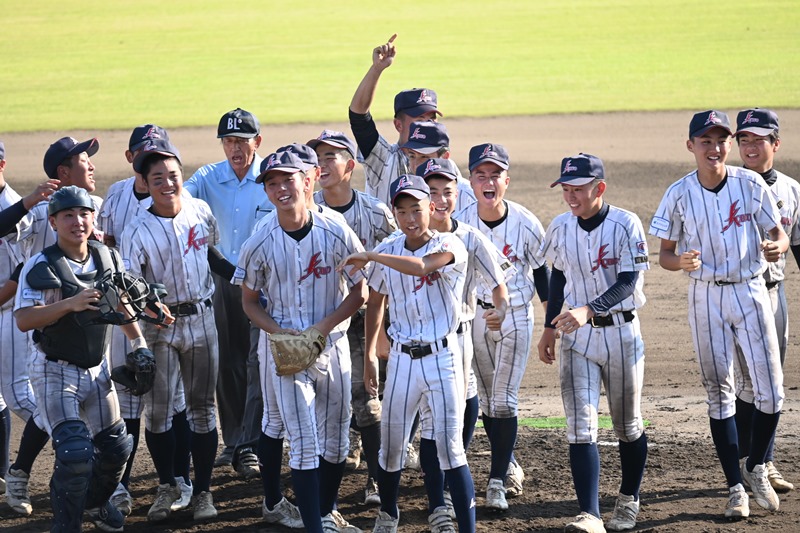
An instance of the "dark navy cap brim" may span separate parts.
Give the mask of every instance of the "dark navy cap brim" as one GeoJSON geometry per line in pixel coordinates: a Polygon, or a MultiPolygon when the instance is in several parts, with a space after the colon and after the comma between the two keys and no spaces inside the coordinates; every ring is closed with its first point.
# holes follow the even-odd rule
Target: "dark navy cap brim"
{"type": "Polygon", "coordinates": [[[262,183],[266,180],[270,173],[275,172],[281,172],[287,174],[303,173],[306,171],[302,169],[294,167],[273,167],[266,171],[261,173],[256,179],[256,183],[262,183]]]}
{"type": "Polygon", "coordinates": [[[232,132],[234,133],[222,134],[223,135],[218,134],[216,138],[233,137],[238,137],[240,138],[251,139],[261,134],[259,133],[250,133],[236,132],[232,132]]]}
{"type": "Polygon", "coordinates": [[[412,117],[418,117],[424,114],[432,111],[441,116],[443,116],[441,112],[434,106],[426,104],[403,109],[399,110],[412,117]]]}
{"type": "Polygon", "coordinates": [[[400,196],[405,195],[411,196],[417,199],[425,199],[430,198],[430,195],[424,191],[408,188],[409,189],[404,189],[396,193],[392,198],[391,204],[394,208],[396,202],[400,196]]]}
{"type": "Polygon", "coordinates": [[[739,135],[740,133],[749,132],[754,134],[760,136],[766,137],[778,131],[777,129],[758,127],[747,127],[739,129],[735,132],[735,135],[739,135]]]}
{"type": "Polygon", "coordinates": [[[720,128],[726,131],[731,135],[733,135],[733,131],[728,127],[724,125],[720,124],[710,124],[702,128],[701,129],[691,133],[690,137],[699,137],[706,133],[712,129],[716,128],[720,128]]]}
{"type": "Polygon", "coordinates": [[[142,168],[146,160],[151,156],[156,154],[176,158],[180,163],[180,158],[177,154],[170,152],[162,150],[153,150],[141,152],[137,155],[132,164],[133,168],[136,173],[141,174],[142,168]]]}
{"type": "Polygon", "coordinates": [[[567,185],[575,186],[579,186],[588,184],[597,179],[604,180],[604,178],[600,178],[588,176],[589,177],[571,176],[566,177],[562,177],[557,180],[550,185],[550,189],[560,184],[567,185]]]}
{"type": "Polygon", "coordinates": [[[483,163],[490,162],[495,164],[504,170],[508,170],[509,164],[503,161],[498,160],[494,158],[489,157],[485,157],[474,162],[469,166],[469,170],[471,171],[478,166],[483,163]]]}

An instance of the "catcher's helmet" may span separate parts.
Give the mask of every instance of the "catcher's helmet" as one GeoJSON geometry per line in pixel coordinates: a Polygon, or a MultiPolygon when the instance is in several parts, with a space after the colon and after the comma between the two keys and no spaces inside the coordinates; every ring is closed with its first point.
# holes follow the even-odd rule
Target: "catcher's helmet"
{"type": "Polygon", "coordinates": [[[56,191],[52,196],[49,202],[48,209],[48,215],[52,216],[63,210],[76,207],[83,207],[94,211],[95,207],[91,197],[86,190],[75,186],[65,186],[56,191]]]}

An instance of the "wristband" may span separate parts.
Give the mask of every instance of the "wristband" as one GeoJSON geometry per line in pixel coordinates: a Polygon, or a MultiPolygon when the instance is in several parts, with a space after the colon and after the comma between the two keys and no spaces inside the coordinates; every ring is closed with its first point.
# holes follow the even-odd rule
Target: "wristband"
{"type": "Polygon", "coordinates": [[[147,348],[147,344],[144,337],[143,336],[139,336],[139,337],[129,340],[131,348],[134,351],[140,348],[147,348]]]}

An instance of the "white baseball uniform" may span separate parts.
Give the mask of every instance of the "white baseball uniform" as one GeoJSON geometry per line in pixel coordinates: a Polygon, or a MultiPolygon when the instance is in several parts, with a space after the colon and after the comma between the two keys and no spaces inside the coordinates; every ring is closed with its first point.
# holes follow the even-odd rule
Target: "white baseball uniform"
{"type": "Polygon", "coordinates": [[[766,265],[760,250],[761,230],[768,231],[780,224],[781,217],[772,195],[762,177],[746,169],[727,166],[727,180],[716,193],[701,186],[695,170],[673,184],[666,192],[650,224],[649,234],[677,243],[676,253],[692,250],[700,251],[701,268],[689,273],[689,320],[704,385],[707,391],[709,416],[714,419],[727,419],[735,414],[735,390],[733,374],[734,338],[741,346],[753,384],[755,405],[758,410],[768,414],[780,412],[784,398],[783,377],[773,313],[762,273],[766,265]]]}
{"type": "MultiPolygon", "coordinates": [[[[509,418],[517,416],[519,390],[525,371],[531,348],[534,318],[532,300],[535,294],[533,271],[546,263],[540,250],[544,235],[544,229],[536,216],[524,207],[514,202],[506,200],[506,216],[500,223],[491,227],[481,220],[478,214],[476,203],[453,215],[460,221],[475,227],[493,243],[517,270],[507,282],[510,305],[499,332],[489,330],[480,312],[473,321],[474,369],[477,377],[481,411],[492,418],[509,418]]],[[[479,285],[477,295],[479,306],[492,305],[491,291],[479,285]]]]}
{"type": "Polygon", "coordinates": [[[376,263],[368,276],[369,288],[388,296],[390,324],[387,332],[392,342],[386,372],[386,382],[382,404],[380,465],[385,471],[396,472],[402,468],[411,425],[424,399],[430,408],[439,461],[445,471],[467,464],[462,438],[464,403],[465,398],[463,364],[456,333],[461,320],[461,310],[468,258],[463,242],[451,233],[434,232],[430,240],[417,250],[411,251],[405,248],[405,234],[396,234],[376,246],[375,252],[401,256],[422,257],[447,251],[454,255],[454,261],[423,277],[410,276],[376,263]]]}
{"type": "MultiPolygon", "coordinates": [[[[363,277],[361,271],[353,275],[336,273],[335,266],[351,253],[363,250],[358,238],[346,225],[310,210],[311,229],[297,241],[281,228],[276,215],[268,215],[263,223],[243,245],[234,281],[266,295],[265,312],[282,328],[305,329],[317,323],[338,308],[352,289],[363,277]]],[[[264,353],[259,352],[259,363],[265,408],[262,429],[267,436],[279,438],[281,431],[269,417],[274,415],[275,404],[290,440],[290,467],[299,471],[318,468],[320,455],[329,463],[338,464],[345,460],[349,449],[348,431],[351,413],[350,406],[351,395],[349,345],[346,338],[349,319],[338,324],[328,335],[326,347],[315,364],[303,372],[288,376],[277,376],[268,341],[264,353]]]]}
{"type": "Polygon", "coordinates": [[[204,434],[216,429],[215,391],[219,361],[217,334],[211,302],[214,292],[214,286],[208,261],[208,246],[217,244],[219,237],[216,220],[205,202],[191,198],[182,198],[182,209],[175,218],[158,217],[146,209],[122,235],[121,250],[126,267],[134,275],[143,277],[150,283],[163,283],[168,293],[164,301],[176,317],[176,322],[164,330],[147,323],[141,325],[148,345],[155,355],[157,372],[153,389],[144,396],[146,428],[155,433],[162,433],[171,429],[178,381],[182,378],[186,404],[187,418],[191,431],[204,434]]]}
{"type": "MultiPolygon", "coordinates": [[[[587,444],[597,442],[598,408],[602,385],[605,389],[614,430],[619,440],[633,443],[644,431],[640,405],[644,373],[644,346],[641,335],[639,319],[632,313],[646,303],[643,291],[644,278],[640,273],[632,294],[615,305],[603,316],[611,318],[613,323],[604,327],[595,327],[591,321],[573,332],[562,334],[559,361],[562,400],[566,416],[569,444],[587,444]]],[[[638,217],[629,211],[610,206],[608,212],[599,226],[588,232],[581,228],[577,217],[568,212],[557,216],[548,228],[541,251],[565,277],[564,302],[570,308],[583,307],[598,298],[616,283],[619,273],[649,270],[648,252],[645,233],[638,217]]]]}

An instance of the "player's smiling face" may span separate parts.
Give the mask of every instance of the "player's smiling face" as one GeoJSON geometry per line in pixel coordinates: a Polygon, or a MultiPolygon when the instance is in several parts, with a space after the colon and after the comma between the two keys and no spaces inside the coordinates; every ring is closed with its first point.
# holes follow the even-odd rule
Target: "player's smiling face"
{"type": "Polygon", "coordinates": [[[329,188],[340,184],[348,173],[352,172],[355,165],[355,161],[345,156],[346,152],[345,150],[323,143],[316,145],[315,151],[317,155],[320,167],[319,183],[322,188],[329,188]]]}
{"type": "Polygon", "coordinates": [[[74,185],[84,189],[89,192],[93,192],[95,188],[94,172],[95,168],[86,152],[71,157],[71,166],[61,165],[58,169],[65,169],[59,171],[59,177],[61,180],[61,186],[74,185]]]}
{"type": "Polygon", "coordinates": [[[76,246],[86,243],[94,228],[94,212],[84,207],[74,207],[57,212],[55,215],[49,217],[51,225],[55,230],[58,236],[58,242],[63,245],[76,246]]]}
{"type": "Polygon", "coordinates": [[[456,181],[445,177],[439,177],[435,175],[425,180],[431,190],[431,201],[434,205],[435,209],[430,217],[437,222],[444,222],[448,220],[455,209],[458,195],[458,190],[456,181]]]}
{"type": "Polygon", "coordinates": [[[304,172],[297,172],[291,173],[278,170],[275,170],[268,173],[264,181],[264,185],[265,191],[269,199],[277,209],[284,211],[292,211],[299,207],[305,209],[306,203],[305,192],[310,180],[304,172]]]}
{"type": "Polygon", "coordinates": [[[160,216],[173,216],[179,212],[181,207],[182,177],[182,172],[180,164],[173,156],[153,163],[150,168],[146,178],[148,189],[152,199],[154,211],[160,216]]]}
{"type": "Polygon", "coordinates": [[[260,145],[261,141],[261,136],[259,135],[250,139],[231,136],[223,137],[222,144],[227,160],[237,176],[241,178],[247,173],[253,161],[256,151],[260,145]]]}
{"type": "Polygon", "coordinates": [[[433,203],[428,199],[418,199],[407,194],[403,194],[395,201],[393,209],[396,221],[398,226],[407,238],[407,242],[412,245],[424,244],[430,237],[430,233],[428,232],[431,215],[434,209],[433,203]]]}
{"type": "Polygon", "coordinates": [[[704,172],[712,172],[717,174],[724,173],[724,166],[731,148],[731,136],[728,131],[720,127],[714,127],[701,135],[693,138],[687,141],[687,149],[694,154],[699,171],[704,172]]]}
{"type": "Polygon", "coordinates": [[[488,208],[494,208],[501,204],[508,186],[510,179],[507,172],[495,163],[489,162],[484,162],[474,168],[470,174],[470,181],[475,195],[479,205],[488,208]]]}
{"type": "Polygon", "coordinates": [[[604,181],[596,181],[581,185],[574,185],[562,184],[562,193],[565,201],[569,207],[572,214],[583,219],[587,219],[598,213],[602,206],[603,202],[601,198],[606,186],[604,181]]]}
{"type": "Polygon", "coordinates": [[[743,132],[737,135],[737,139],[739,146],[739,154],[746,168],[762,173],[770,170],[773,166],[774,156],[780,145],[780,139],[775,140],[774,144],[770,141],[770,137],[757,135],[751,132],[743,132]]]}

